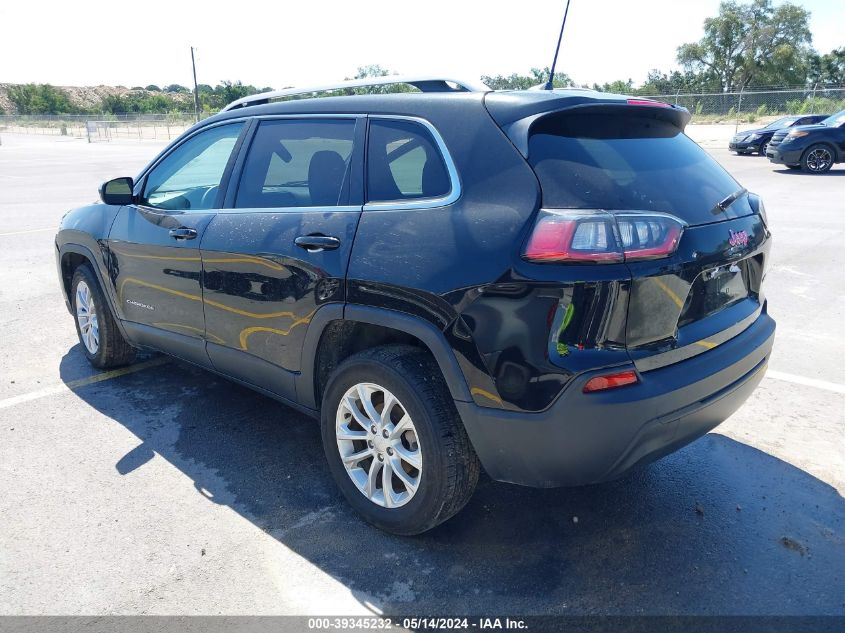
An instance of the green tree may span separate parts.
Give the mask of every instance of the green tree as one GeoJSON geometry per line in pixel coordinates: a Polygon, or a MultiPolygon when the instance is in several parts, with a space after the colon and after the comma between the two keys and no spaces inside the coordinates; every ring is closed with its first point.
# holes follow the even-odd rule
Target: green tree
{"type": "Polygon", "coordinates": [[[230,103],[240,98],[260,92],[270,90],[268,89],[259,89],[251,85],[246,85],[239,81],[232,81],[224,80],[220,83],[213,87],[207,84],[198,84],[198,91],[200,106],[203,111],[210,112],[220,110],[230,103]]]}
{"type": "Polygon", "coordinates": [[[160,92],[161,88],[158,86],[154,84],[149,84],[151,85],[147,85],[145,89],[148,91],[156,92],[160,92]]]}
{"type": "MultiPolygon", "coordinates": [[[[547,67],[542,69],[536,68],[532,68],[529,74],[525,75],[514,73],[508,76],[502,75],[490,76],[482,75],[481,80],[492,89],[497,90],[517,90],[528,89],[532,87],[545,84],[548,80],[550,69],[547,67]]],[[[554,88],[565,87],[570,87],[574,85],[571,79],[566,73],[556,71],[553,81],[554,88]]]]}
{"type": "Polygon", "coordinates": [[[103,113],[118,114],[123,114],[129,112],[128,102],[124,98],[119,95],[106,95],[101,98],[100,107],[103,113]]]}
{"type": "Polygon", "coordinates": [[[762,85],[803,83],[806,70],[805,62],[810,52],[811,34],[809,28],[809,11],[789,2],[774,8],[771,0],[754,0],[749,4],[742,4],[734,0],[721,2],[718,16],[705,19],[704,24],[704,37],[698,42],[682,44],[678,49],[677,59],[686,71],[699,75],[716,85],[723,91],[729,92],[762,85]]]}
{"type": "Polygon", "coordinates": [[[362,66],[357,68],[357,72],[351,79],[360,79],[374,77],[379,77],[388,76],[392,74],[397,74],[386,69],[377,64],[373,64],[362,66]]]}
{"type": "Polygon", "coordinates": [[[811,54],[808,61],[808,75],[807,80],[809,85],[819,84],[825,86],[845,86],[845,46],[833,50],[829,53],[822,55],[815,53],[811,54]]]}
{"type": "Polygon", "coordinates": [[[100,105],[100,109],[103,113],[116,114],[141,113],[164,113],[178,111],[185,108],[181,103],[166,93],[158,93],[150,94],[146,92],[137,92],[124,95],[107,95],[102,98],[100,105]]]}
{"type": "Polygon", "coordinates": [[[8,91],[9,99],[14,103],[17,114],[67,114],[80,112],[80,108],[72,104],[67,93],[63,90],[48,84],[26,84],[22,85],[11,86],[8,91]]]}
{"type": "Polygon", "coordinates": [[[249,85],[245,85],[240,81],[233,82],[224,80],[221,84],[216,87],[216,90],[221,97],[225,104],[231,103],[232,101],[260,92],[256,87],[249,85]]]}
{"type": "Polygon", "coordinates": [[[627,81],[620,80],[616,80],[612,82],[601,85],[594,83],[593,86],[593,90],[610,93],[625,94],[631,94],[634,92],[632,79],[628,79],[627,81]]]}
{"type": "MultiPolygon", "coordinates": [[[[345,95],[376,94],[384,94],[402,92],[411,92],[416,90],[414,88],[405,84],[395,84],[391,85],[369,86],[358,88],[348,88],[341,91],[330,91],[325,96],[345,95]]],[[[377,64],[372,64],[363,66],[357,68],[357,71],[353,77],[346,77],[345,80],[386,77],[393,75],[397,75],[397,72],[388,70],[377,64]]]]}
{"type": "Polygon", "coordinates": [[[163,91],[171,93],[186,93],[191,92],[187,87],[177,84],[171,84],[164,87],[163,91]]]}
{"type": "Polygon", "coordinates": [[[682,93],[691,93],[712,92],[721,90],[721,86],[705,75],[688,72],[673,71],[665,73],[653,68],[648,74],[645,82],[636,92],[642,95],[662,95],[682,93]]]}

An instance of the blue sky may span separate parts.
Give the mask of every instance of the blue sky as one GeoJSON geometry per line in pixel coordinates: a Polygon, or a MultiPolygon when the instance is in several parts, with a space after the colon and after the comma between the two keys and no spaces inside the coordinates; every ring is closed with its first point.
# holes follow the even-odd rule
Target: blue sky
{"type": "MultiPolygon", "coordinates": [[[[213,84],[225,79],[275,87],[316,84],[353,75],[357,66],[376,63],[405,74],[431,74],[475,78],[481,74],[521,72],[550,64],[564,1],[480,2],[455,0],[339,2],[219,2],[187,3],[146,0],[132,5],[99,0],[69,3],[4,2],[0,7],[0,82],[47,82],[59,85],[123,84],[128,85],[191,83],[189,46],[197,46],[198,81],[213,84]]],[[[703,19],[718,11],[718,0],[573,0],[558,67],[581,84],[631,78],[641,84],[650,68],[672,69],[678,44],[701,38],[703,19]]],[[[845,44],[845,0],[797,0],[812,13],[813,42],[822,53],[845,44]]]]}

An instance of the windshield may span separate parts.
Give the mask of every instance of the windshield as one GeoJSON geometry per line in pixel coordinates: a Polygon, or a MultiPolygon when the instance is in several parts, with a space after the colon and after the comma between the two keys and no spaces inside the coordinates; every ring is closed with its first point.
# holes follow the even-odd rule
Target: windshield
{"type": "MultiPolygon", "coordinates": [[[[544,117],[533,126],[529,140],[529,160],[541,183],[543,207],[616,210],[645,210],[671,213],[693,225],[723,220],[712,212],[715,206],[740,188],[736,181],[707,153],[671,123],[650,117],[636,115],[568,113],[544,117]]],[[[730,216],[737,217],[749,213],[746,202],[731,205],[730,216]]]]}
{"type": "Polygon", "coordinates": [[[767,125],[764,129],[775,129],[785,127],[787,127],[796,121],[798,117],[784,117],[767,125]]]}
{"type": "Polygon", "coordinates": [[[831,127],[842,127],[845,122],[845,109],[821,121],[821,124],[831,127]]]}

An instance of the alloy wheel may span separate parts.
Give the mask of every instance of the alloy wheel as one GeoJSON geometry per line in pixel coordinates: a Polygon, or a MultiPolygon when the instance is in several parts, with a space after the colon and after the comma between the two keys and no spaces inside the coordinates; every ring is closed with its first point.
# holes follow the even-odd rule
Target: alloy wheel
{"type": "Polygon", "coordinates": [[[99,326],[96,305],[90,288],[85,281],[81,281],[77,284],[76,293],[76,313],[81,339],[86,348],[92,355],[97,353],[99,349],[99,326]]]}
{"type": "Polygon", "coordinates": [[[816,148],[807,155],[806,162],[808,168],[812,171],[817,172],[826,170],[830,165],[832,161],[832,156],[829,150],[822,148],[816,148]]]}
{"type": "Polygon", "coordinates": [[[347,473],[360,492],[372,502],[386,508],[400,507],[408,503],[419,488],[423,465],[421,449],[416,429],[410,415],[402,403],[387,388],[371,383],[360,383],[351,387],[342,398],[337,409],[335,427],[337,444],[340,456],[347,473]]]}

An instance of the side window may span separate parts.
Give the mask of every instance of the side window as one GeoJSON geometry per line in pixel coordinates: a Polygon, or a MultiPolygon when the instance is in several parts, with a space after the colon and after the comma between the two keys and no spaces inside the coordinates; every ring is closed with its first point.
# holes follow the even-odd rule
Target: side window
{"type": "Polygon", "coordinates": [[[429,131],[423,126],[412,121],[371,119],[368,138],[367,197],[368,202],[399,201],[447,196],[451,189],[451,182],[443,159],[429,131]]]}
{"type": "Polygon", "coordinates": [[[216,200],[221,180],[235,144],[243,127],[243,122],[215,127],[194,136],[180,145],[168,155],[148,174],[144,188],[143,204],[156,208],[187,211],[206,210],[212,208],[216,200]]]}
{"type": "Polygon", "coordinates": [[[246,158],[235,201],[236,208],[269,208],[323,206],[340,206],[348,203],[355,121],[350,119],[304,120],[263,120],[253,138],[246,158]]]}

